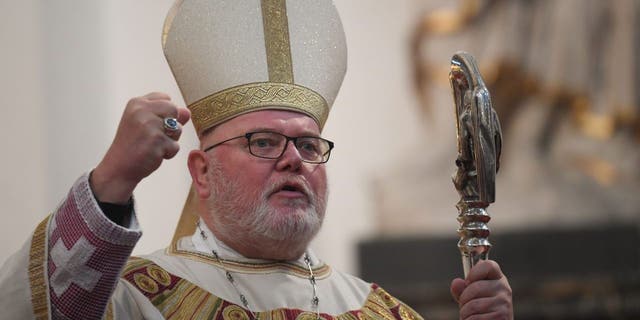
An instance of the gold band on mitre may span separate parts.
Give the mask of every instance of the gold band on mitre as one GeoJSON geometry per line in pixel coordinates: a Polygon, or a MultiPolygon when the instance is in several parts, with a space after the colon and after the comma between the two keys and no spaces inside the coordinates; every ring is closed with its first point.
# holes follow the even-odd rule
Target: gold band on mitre
{"type": "Polygon", "coordinates": [[[318,125],[322,129],[328,117],[329,109],[327,102],[321,95],[310,89],[296,84],[268,82],[260,82],[240,85],[220,91],[195,102],[187,107],[192,111],[192,120],[197,133],[200,134],[204,131],[236,116],[250,112],[265,109],[287,110],[301,112],[313,118],[318,125]]]}

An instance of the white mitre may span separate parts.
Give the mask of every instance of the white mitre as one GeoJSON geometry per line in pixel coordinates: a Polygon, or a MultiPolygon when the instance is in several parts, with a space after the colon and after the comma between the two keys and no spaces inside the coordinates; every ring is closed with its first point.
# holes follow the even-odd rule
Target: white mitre
{"type": "Polygon", "coordinates": [[[301,112],[313,118],[322,130],[346,72],[346,45],[342,24],[336,9],[331,0],[178,0],[167,16],[164,27],[162,41],[164,52],[185,101],[192,113],[192,119],[198,134],[222,122],[241,114],[262,109],[280,109],[301,112]]]}
{"type": "MultiPolygon", "coordinates": [[[[192,120],[198,134],[236,116],[253,111],[267,109],[289,110],[303,113],[313,118],[322,130],[346,72],[347,50],[342,24],[332,0],[177,0],[167,16],[163,29],[162,42],[165,55],[186,103],[192,114],[192,120]]],[[[195,231],[197,199],[192,188],[184,208],[169,249],[169,253],[179,253],[178,241],[183,237],[192,235],[195,231]]]]}

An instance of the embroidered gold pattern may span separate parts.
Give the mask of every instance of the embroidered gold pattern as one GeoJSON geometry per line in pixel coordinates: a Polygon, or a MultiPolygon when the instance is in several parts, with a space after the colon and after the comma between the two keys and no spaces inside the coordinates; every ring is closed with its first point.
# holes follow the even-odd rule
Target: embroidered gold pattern
{"type": "Polygon", "coordinates": [[[379,319],[385,319],[392,320],[396,319],[390,309],[390,304],[394,304],[386,301],[387,297],[391,297],[382,289],[378,287],[373,290],[373,291],[368,298],[363,309],[362,310],[367,319],[372,319],[370,318],[379,319]]]}
{"type": "Polygon", "coordinates": [[[107,307],[106,312],[103,318],[105,320],[113,320],[114,318],[114,308],[113,299],[110,299],[108,304],[107,307]]]}
{"type": "Polygon", "coordinates": [[[395,320],[395,318],[391,312],[385,308],[374,302],[368,299],[362,311],[365,319],[380,319],[395,320]]]}
{"type": "MultiPolygon", "coordinates": [[[[167,273],[170,278],[175,278],[178,282],[148,297],[153,304],[163,315],[167,319],[211,319],[244,320],[250,318],[247,310],[238,305],[226,301],[210,293],[190,282],[167,273]]],[[[373,285],[365,304],[360,310],[349,311],[336,316],[321,315],[323,319],[351,320],[387,319],[391,320],[402,319],[422,319],[417,313],[391,296],[380,287],[373,285]]],[[[295,309],[280,308],[273,310],[256,313],[260,319],[282,320],[290,319],[303,320],[315,318],[317,314],[295,309]]],[[[131,258],[126,267],[123,278],[142,290],[137,281],[129,281],[138,274],[143,274],[154,268],[162,269],[149,260],[137,258],[131,258]]],[[[148,277],[150,281],[154,280],[148,277]]]]}
{"type": "Polygon", "coordinates": [[[236,305],[229,305],[224,308],[224,309],[222,313],[223,317],[223,319],[228,320],[248,320],[249,316],[246,311],[242,308],[236,305]]]}
{"type": "Polygon", "coordinates": [[[169,286],[171,279],[169,275],[166,271],[155,265],[151,265],[147,267],[147,272],[152,279],[165,286],[169,286]]]}
{"type": "Polygon", "coordinates": [[[261,4],[262,10],[265,44],[269,77],[269,82],[293,83],[293,73],[289,34],[285,0],[262,0],[261,4]]]}
{"type": "Polygon", "coordinates": [[[259,312],[258,314],[261,319],[280,320],[286,320],[286,316],[285,316],[284,312],[278,312],[278,310],[273,310],[270,312],[259,312]],[[264,316],[268,314],[270,315],[268,316],[264,316]]]}
{"type": "Polygon", "coordinates": [[[388,308],[393,308],[397,306],[398,306],[399,302],[390,295],[385,291],[380,289],[378,292],[378,295],[388,308]]]}
{"type": "Polygon", "coordinates": [[[137,287],[148,293],[152,294],[157,293],[159,289],[157,284],[153,279],[146,275],[141,273],[138,273],[134,274],[134,280],[137,287]]]}
{"type": "Polygon", "coordinates": [[[327,103],[321,95],[308,88],[294,84],[266,82],[259,82],[241,85],[223,90],[195,102],[189,106],[196,131],[200,134],[205,130],[233,117],[248,112],[266,108],[287,110],[303,112],[312,117],[322,128],[328,116],[329,110],[327,103]]]}
{"type": "Polygon", "coordinates": [[[48,286],[45,273],[46,269],[46,260],[47,250],[46,246],[47,234],[47,226],[52,216],[50,215],[43,220],[37,226],[32,237],[30,249],[28,270],[30,286],[32,307],[34,315],[36,319],[48,319],[48,286]]]}
{"type": "Polygon", "coordinates": [[[356,311],[358,312],[350,313],[350,312],[339,315],[335,318],[338,320],[361,320],[365,319],[362,316],[362,312],[356,311]]]}
{"type": "MultiPolygon", "coordinates": [[[[298,315],[295,320],[314,320],[318,319],[317,316],[318,315],[314,312],[303,312],[298,315]]],[[[325,318],[321,316],[320,319],[324,320],[325,318]]]]}
{"type": "Polygon", "coordinates": [[[161,312],[168,319],[217,319],[220,317],[214,316],[221,312],[224,301],[197,287],[193,286],[187,282],[179,282],[178,285],[171,290],[166,290],[151,301],[161,312]]]}
{"type": "MultiPolygon", "coordinates": [[[[229,260],[224,260],[225,267],[230,271],[251,274],[257,274],[269,272],[284,272],[291,275],[303,278],[308,278],[308,270],[304,267],[285,262],[259,263],[253,264],[229,260]]],[[[167,249],[167,254],[175,256],[180,256],[195,261],[203,262],[209,264],[214,265],[218,267],[222,267],[214,257],[199,252],[195,252],[177,249],[177,243],[175,243],[167,249]]],[[[331,267],[328,265],[323,263],[322,265],[313,268],[314,276],[319,280],[326,278],[331,274],[331,267]]],[[[139,260],[141,258],[132,257],[139,260]]]]}
{"type": "Polygon", "coordinates": [[[414,310],[410,308],[403,304],[400,304],[399,309],[398,311],[402,319],[415,320],[423,319],[414,311],[414,310]]]}

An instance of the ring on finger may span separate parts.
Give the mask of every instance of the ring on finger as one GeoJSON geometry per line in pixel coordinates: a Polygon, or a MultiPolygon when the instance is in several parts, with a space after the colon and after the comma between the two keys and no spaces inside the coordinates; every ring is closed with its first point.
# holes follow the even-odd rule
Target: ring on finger
{"type": "Polygon", "coordinates": [[[168,117],[167,117],[163,119],[163,125],[165,132],[165,134],[169,137],[173,139],[176,139],[179,135],[180,129],[179,124],[176,118],[168,117]]]}
{"type": "Polygon", "coordinates": [[[172,117],[167,117],[163,119],[163,125],[165,130],[170,131],[175,131],[179,130],[179,125],[177,119],[172,117]]]}

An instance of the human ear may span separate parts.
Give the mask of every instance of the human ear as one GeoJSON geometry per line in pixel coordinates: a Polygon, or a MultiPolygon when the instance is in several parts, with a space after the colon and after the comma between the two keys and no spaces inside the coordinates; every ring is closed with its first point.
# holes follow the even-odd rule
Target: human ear
{"type": "Polygon", "coordinates": [[[210,178],[208,173],[209,169],[209,162],[206,153],[201,150],[193,150],[189,153],[188,160],[188,166],[195,190],[197,194],[200,199],[209,199],[211,191],[210,178]]]}

